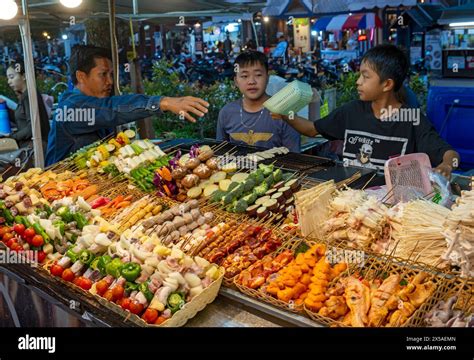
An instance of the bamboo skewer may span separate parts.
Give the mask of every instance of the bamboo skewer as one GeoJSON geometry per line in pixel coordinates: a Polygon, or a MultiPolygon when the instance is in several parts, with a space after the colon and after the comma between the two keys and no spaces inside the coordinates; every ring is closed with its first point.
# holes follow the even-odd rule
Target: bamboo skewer
{"type": "Polygon", "coordinates": [[[349,185],[360,178],[361,176],[361,172],[359,171],[357,172],[349,178],[341,181],[337,183],[337,188],[340,189],[344,187],[349,185]]]}
{"type": "Polygon", "coordinates": [[[229,142],[225,141],[211,147],[211,149],[215,152],[225,147],[228,143],[229,142]]]}
{"type": "MultiPolygon", "coordinates": [[[[474,294],[473,293],[472,288],[469,296],[466,300],[461,310],[462,312],[468,316],[473,310],[473,304],[471,304],[471,300],[474,294]]],[[[458,297],[458,301],[460,299],[459,295],[458,297]]],[[[462,290],[462,287],[461,288],[462,290]]]]}
{"type": "Polygon", "coordinates": [[[5,170],[4,170],[0,176],[2,179],[3,177],[8,171],[12,169],[12,166],[10,166],[5,170]]]}
{"type": "MultiPolygon", "coordinates": [[[[363,277],[368,279],[371,271],[374,266],[374,261],[372,261],[369,267],[362,271],[361,270],[361,275],[363,275],[363,277]]],[[[355,268],[354,270],[353,268],[351,275],[352,276],[356,274],[355,268]]]]}
{"type": "Polygon", "coordinates": [[[397,186],[398,185],[396,185],[392,187],[387,193],[380,201],[383,203],[385,203],[387,201],[387,197],[394,192],[394,191],[397,186]]]}
{"type": "Polygon", "coordinates": [[[423,196],[422,199],[428,200],[429,199],[434,195],[436,194],[436,191],[433,191],[423,196]]]}
{"type": "Polygon", "coordinates": [[[374,178],[377,174],[378,173],[374,173],[371,178],[367,181],[361,189],[361,190],[365,190],[365,189],[374,178]]]}
{"type": "Polygon", "coordinates": [[[185,144],[183,143],[179,143],[175,145],[165,149],[166,150],[163,150],[165,153],[169,155],[171,153],[169,152],[174,152],[178,150],[179,150],[180,145],[181,146],[185,144]]]}
{"type": "Polygon", "coordinates": [[[387,270],[391,263],[392,258],[398,244],[398,241],[394,248],[388,256],[386,256],[386,260],[385,265],[377,274],[377,275],[382,274],[387,270]]]}

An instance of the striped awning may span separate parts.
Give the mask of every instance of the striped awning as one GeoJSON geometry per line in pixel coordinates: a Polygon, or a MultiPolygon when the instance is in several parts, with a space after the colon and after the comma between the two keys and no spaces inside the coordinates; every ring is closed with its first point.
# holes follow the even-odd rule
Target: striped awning
{"type": "Polygon", "coordinates": [[[326,27],[326,31],[341,31],[344,24],[347,20],[349,16],[350,15],[338,15],[334,17],[333,17],[326,27]]]}
{"type": "Polygon", "coordinates": [[[354,14],[349,17],[342,27],[343,30],[356,29],[363,29],[378,28],[382,27],[382,22],[380,18],[376,14],[372,13],[360,13],[358,14],[354,14]]]}
{"type": "Polygon", "coordinates": [[[354,29],[358,29],[359,24],[364,16],[366,15],[362,13],[358,14],[356,14],[349,16],[345,23],[343,24],[342,29],[345,30],[354,29]]]}
{"type": "Polygon", "coordinates": [[[312,30],[319,31],[333,31],[367,29],[374,28],[378,28],[382,27],[382,21],[376,14],[372,13],[359,13],[357,14],[348,15],[326,16],[322,17],[318,19],[314,25],[312,26],[312,30]]]}
{"type": "Polygon", "coordinates": [[[317,31],[322,31],[326,30],[327,26],[332,19],[334,17],[330,16],[325,16],[318,19],[317,20],[312,27],[312,30],[317,31]]]}

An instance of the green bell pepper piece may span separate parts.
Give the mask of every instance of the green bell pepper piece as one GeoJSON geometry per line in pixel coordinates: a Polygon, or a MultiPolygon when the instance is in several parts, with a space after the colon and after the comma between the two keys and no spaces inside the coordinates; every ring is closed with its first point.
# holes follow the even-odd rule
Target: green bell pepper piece
{"type": "Polygon", "coordinates": [[[22,216],[18,215],[16,216],[15,217],[15,223],[20,224],[22,224],[27,228],[31,227],[31,223],[27,220],[26,216],[22,216]]]}
{"type": "Polygon", "coordinates": [[[65,234],[65,223],[62,221],[58,221],[60,220],[53,222],[53,225],[59,229],[61,236],[64,236],[65,234]]]}
{"type": "Polygon", "coordinates": [[[183,294],[179,292],[174,292],[169,295],[169,296],[167,300],[167,306],[173,314],[174,313],[179,310],[180,310],[185,303],[185,299],[183,294]]]}
{"type": "Polygon", "coordinates": [[[98,270],[98,265],[100,258],[101,257],[95,257],[93,261],[91,263],[89,267],[93,269],[94,270],[98,270]]]}
{"type": "Polygon", "coordinates": [[[32,225],[29,221],[25,215],[23,218],[23,224],[24,224],[26,228],[28,228],[32,227],[32,225]]]}
{"type": "Polygon", "coordinates": [[[7,223],[9,224],[13,224],[14,222],[14,218],[9,209],[8,208],[4,208],[3,211],[4,217],[7,223]]]}
{"type": "Polygon", "coordinates": [[[78,254],[72,250],[72,248],[68,249],[65,255],[70,258],[73,263],[77,261],[78,258],[78,254]]]}
{"type": "Polygon", "coordinates": [[[131,292],[137,290],[138,290],[139,286],[138,284],[131,282],[127,281],[125,285],[124,291],[125,290],[127,292],[131,292]]]}
{"type": "Polygon", "coordinates": [[[104,255],[100,257],[99,258],[97,265],[98,269],[101,273],[102,275],[106,275],[107,274],[106,269],[106,265],[112,261],[112,258],[108,255],[104,255]]]}
{"type": "Polygon", "coordinates": [[[149,303],[153,299],[154,295],[149,289],[148,287],[148,283],[147,282],[143,282],[138,286],[138,290],[143,293],[143,294],[149,303]]]}
{"type": "Polygon", "coordinates": [[[83,250],[79,253],[78,258],[84,265],[88,266],[93,260],[95,256],[93,255],[91,251],[87,250],[83,250]]]}
{"type": "Polygon", "coordinates": [[[129,263],[124,264],[121,269],[121,274],[127,281],[132,282],[136,280],[140,275],[141,271],[141,266],[138,264],[133,262],[129,262],[129,263]]]}
{"type": "Polygon", "coordinates": [[[52,208],[48,205],[44,205],[43,208],[46,213],[47,213],[48,217],[53,213],[53,212],[52,208]]]}
{"type": "Polygon", "coordinates": [[[85,218],[83,214],[79,213],[74,213],[73,216],[74,221],[76,221],[78,230],[79,229],[82,230],[84,226],[86,226],[88,223],[87,219],[85,218]]]}
{"type": "Polygon", "coordinates": [[[25,216],[22,216],[18,215],[13,218],[16,220],[14,220],[16,224],[22,224],[27,228],[31,227],[31,225],[25,216]]]}
{"type": "Polygon", "coordinates": [[[87,167],[87,159],[83,157],[81,157],[75,160],[75,162],[76,166],[80,169],[83,169],[87,167]]]}
{"type": "Polygon", "coordinates": [[[118,258],[116,258],[114,259],[106,265],[106,273],[115,277],[116,278],[120,277],[121,274],[120,273],[121,268],[123,265],[122,261],[118,258]]]}
{"type": "Polygon", "coordinates": [[[56,214],[62,218],[62,220],[66,222],[66,223],[71,222],[74,220],[72,215],[68,207],[66,206],[61,206],[56,212],[56,214]]]}

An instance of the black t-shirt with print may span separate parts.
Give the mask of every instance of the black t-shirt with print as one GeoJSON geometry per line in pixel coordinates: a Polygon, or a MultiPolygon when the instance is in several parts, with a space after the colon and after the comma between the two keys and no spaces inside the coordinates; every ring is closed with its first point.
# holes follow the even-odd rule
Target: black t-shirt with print
{"type": "Polygon", "coordinates": [[[426,153],[429,157],[433,168],[441,163],[445,152],[452,149],[438,134],[431,124],[419,109],[402,108],[397,114],[389,119],[381,120],[376,118],[372,111],[371,102],[355,100],[335,110],[326,117],[314,122],[315,129],[320,134],[330,140],[344,140],[343,155],[345,164],[349,165],[360,166],[377,169],[383,169],[385,161],[391,158],[411,153],[426,153]]]}

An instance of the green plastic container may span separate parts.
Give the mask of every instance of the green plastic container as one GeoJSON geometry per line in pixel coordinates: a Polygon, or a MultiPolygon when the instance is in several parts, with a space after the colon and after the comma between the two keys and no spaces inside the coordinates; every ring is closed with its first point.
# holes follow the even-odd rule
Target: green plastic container
{"type": "Polygon", "coordinates": [[[273,113],[289,116],[295,114],[310,103],[313,97],[313,92],[310,85],[297,80],[295,80],[286,86],[265,102],[263,106],[273,113]]]}

